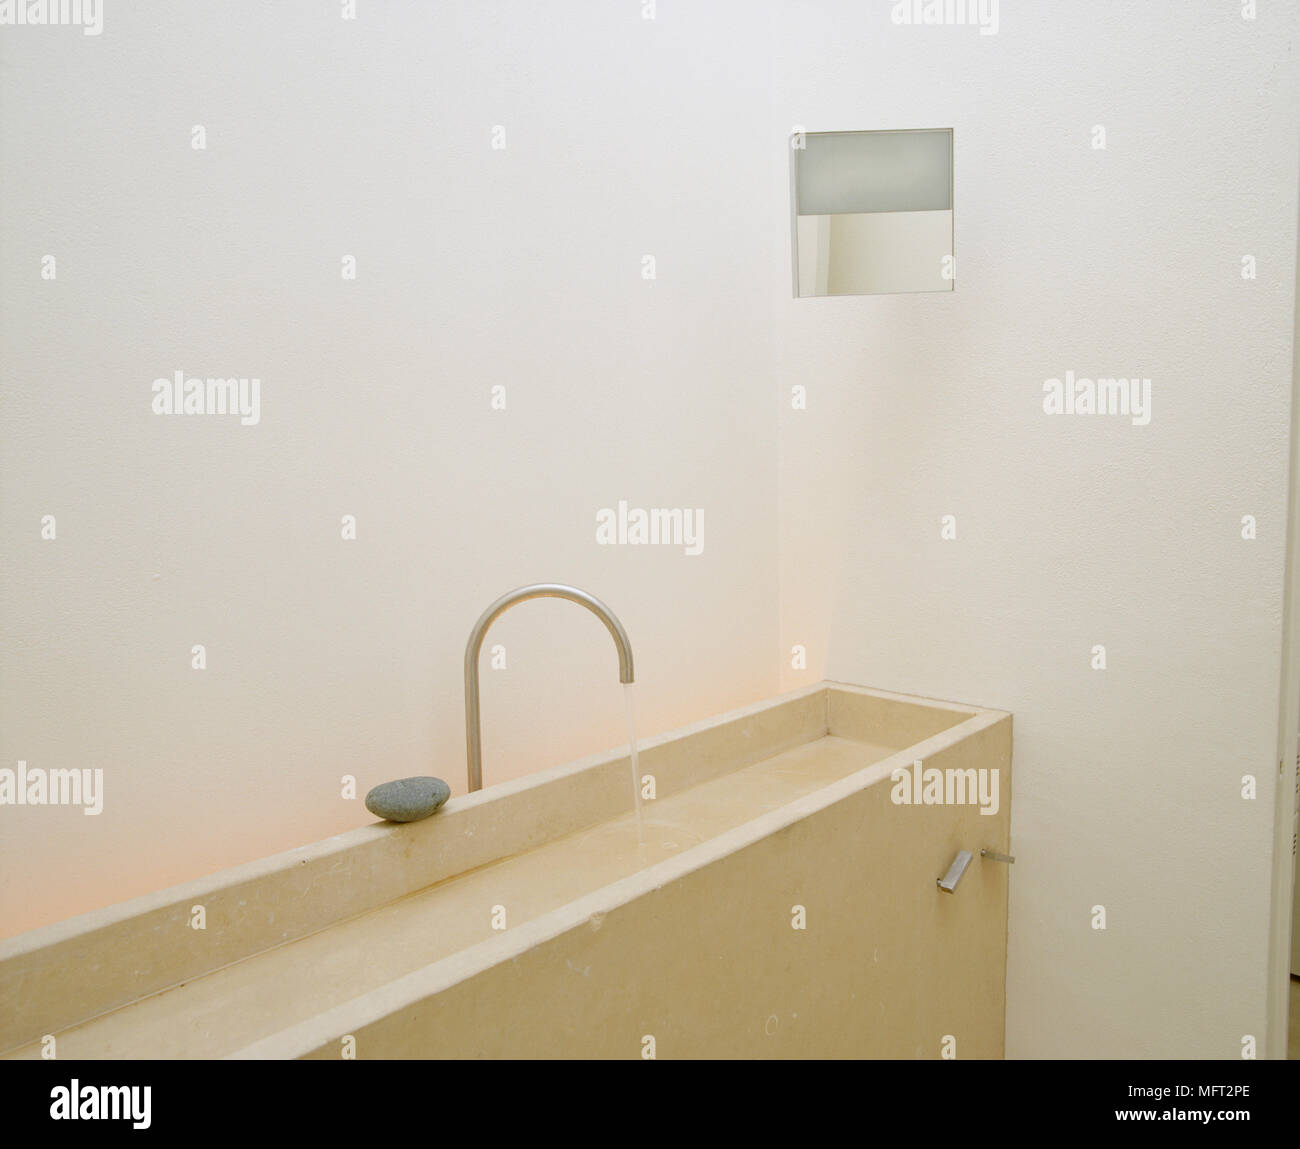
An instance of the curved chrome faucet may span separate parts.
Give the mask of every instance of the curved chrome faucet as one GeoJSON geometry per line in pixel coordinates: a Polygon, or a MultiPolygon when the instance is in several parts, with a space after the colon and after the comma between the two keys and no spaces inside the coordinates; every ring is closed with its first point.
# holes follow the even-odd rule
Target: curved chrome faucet
{"type": "Polygon", "coordinates": [[[599,599],[577,588],[562,584],[534,584],[519,588],[504,595],[489,606],[476,623],[468,640],[465,657],[466,736],[469,791],[473,792],[482,788],[478,668],[479,655],[486,632],[495,620],[513,605],[528,599],[550,597],[567,599],[585,607],[602,620],[618,648],[620,682],[627,685],[634,681],[632,652],[627,635],[618,619],[599,599]]]}

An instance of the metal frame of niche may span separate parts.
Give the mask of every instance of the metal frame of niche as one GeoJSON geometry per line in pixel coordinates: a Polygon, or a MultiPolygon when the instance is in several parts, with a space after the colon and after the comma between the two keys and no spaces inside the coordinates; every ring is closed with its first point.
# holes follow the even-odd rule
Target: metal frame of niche
{"type": "MultiPolygon", "coordinates": [[[[798,151],[793,144],[799,136],[841,134],[873,135],[932,132],[947,132],[950,138],[949,191],[949,202],[952,215],[952,228],[950,252],[956,261],[955,238],[955,174],[956,162],[955,129],[951,127],[932,127],[927,128],[865,129],[826,129],[815,131],[804,130],[791,132],[787,140],[790,157],[790,217],[791,239],[790,249],[792,294],[795,299],[830,298],[834,296],[801,296],[799,291],[798,228],[798,151]]],[[[861,298],[873,294],[944,294],[936,291],[858,293],[857,297],[861,298]]],[[[956,292],[957,281],[954,264],[951,292],[956,292]]],[[[847,294],[839,298],[855,296],[847,294]]]]}

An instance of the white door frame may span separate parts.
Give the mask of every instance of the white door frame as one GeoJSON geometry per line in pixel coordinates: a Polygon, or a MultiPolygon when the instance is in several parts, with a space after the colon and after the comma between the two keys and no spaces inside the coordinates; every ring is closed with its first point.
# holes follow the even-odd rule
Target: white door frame
{"type": "Polygon", "coordinates": [[[1276,785],[1274,807],[1274,837],[1268,970],[1266,1039],[1261,1053],[1268,1058],[1287,1058],[1290,982],[1293,957],[1293,925],[1300,926],[1300,920],[1293,921],[1296,870],[1293,844],[1296,830],[1297,755],[1300,749],[1300,542],[1300,408],[1300,248],[1297,255],[1291,407],[1286,557],[1276,785]]]}

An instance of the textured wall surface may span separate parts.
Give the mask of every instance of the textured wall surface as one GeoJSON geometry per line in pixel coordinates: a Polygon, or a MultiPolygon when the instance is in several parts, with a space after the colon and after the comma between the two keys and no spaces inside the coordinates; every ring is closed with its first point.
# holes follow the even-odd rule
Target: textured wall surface
{"type": "MultiPolygon", "coordinates": [[[[747,51],[733,36],[750,22],[744,4],[715,5],[661,24],[611,5],[363,3],[349,22],[334,3],[109,4],[98,37],[67,27],[0,28],[0,366],[4,379],[0,761],[43,769],[103,769],[103,814],[62,807],[1,808],[0,919],[7,934],[365,823],[364,791],[385,779],[434,772],[465,790],[462,652],[475,618],[500,593],[531,581],[569,581],[602,597],[625,623],[636,654],[638,724],[648,735],[777,693],[776,418],[770,385],[769,265],[782,234],[753,190],[767,167],[765,26],[747,51]],[[260,417],[154,414],[152,382],[181,370],[187,376],[260,378],[260,417]],[[597,511],[628,507],[703,510],[703,547],[597,544],[597,511]],[[41,279],[43,255],[56,255],[56,279],[41,279]],[[357,799],[339,797],[346,774],[357,777],[357,799]],[[206,646],[206,670],[192,670],[194,644],[206,646]],[[57,538],[41,539],[42,516],[54,515],[57,538]],[[343,540],[343,515],[356,516],[356,540],[343,540]]],[[[627,741],[616,651],[598,620],[571,603],[520,605],[487,636],[505,647],[506,670],[483,658],[484,777],[487,784],[627,741]]]]}
{"type": "Polygon", "coordinates": [[[889,6],[830,5],[782,16],[775,27],[777,104],[783,121],[808,128],[953,126],[957,274],[954,294],[790,302],[778,324],[785,380],[808,383],[807,410],[782,415],[782,645],[808,644],[808,674],[1005,708],[1016,714],[1007,1048],[1008,1057],[1240,1057],[1244,1035],[1263,1035],[1285,543],[1297,174],[1296,5],[1270,5],[1249,22],[1236,4],[1002,4],[997,35],[969,27],[893,26],[889,6]],[[1043,384],[1066,376],[1151,379],[1150,422],[1122,415],[1046,414],[1043,384]],[[1257,776],[1258,798],[1242,800],[1243,775],[1257,776]],[[1256,279],[1242,278],[1246,255],[1256,257],[1256,279]],[[1096,905],[1106,908],[1106,930],[1093,929],[1096,905]],[[1243,538],[1244,515],[1255,517],[1256,538],[1243,538]],[[943,516],[954,516],[955,538],[942,538],[943,516]]]}

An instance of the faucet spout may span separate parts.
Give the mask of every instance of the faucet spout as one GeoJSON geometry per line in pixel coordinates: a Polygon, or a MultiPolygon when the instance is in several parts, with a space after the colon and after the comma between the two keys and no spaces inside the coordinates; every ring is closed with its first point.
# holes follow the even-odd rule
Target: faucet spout
{"type": "Polygon", "coordinates": [[[467,757],[469,791],[482,789],[481,740],[479,696],[479,656],[486,633],[494,621],[507,610],[518,603],[535,598],[563,598],[583,606],[600,618],[614,640],[618,653],[620,683],[629,684],[634,681],[633,656],[629,640],[623,626],[606,605],[594,596],[577,588],[562,584],[534,584],[519,588],[500,597],[486,609],[475,624],[466,646],[464,672],[465,680],[467,757]]]}

